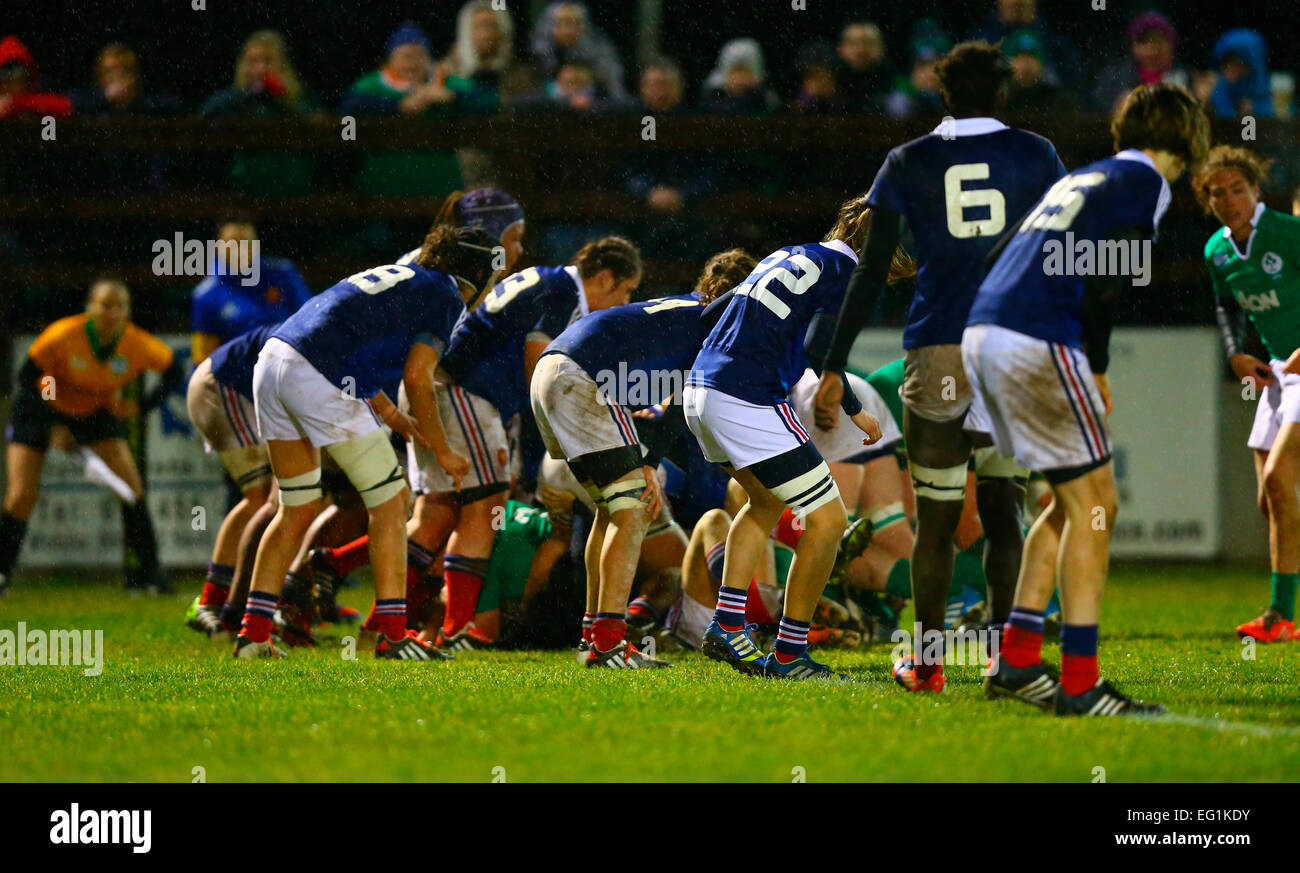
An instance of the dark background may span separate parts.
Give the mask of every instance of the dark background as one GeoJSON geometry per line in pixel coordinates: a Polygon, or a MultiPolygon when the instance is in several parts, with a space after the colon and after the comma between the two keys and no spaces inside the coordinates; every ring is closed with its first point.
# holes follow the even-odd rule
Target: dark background
{"type": "MultiPolygon", "coordinates": [[[[89,83],[95,53],[107,42],[120,40],[137,49],[147,79],[193,104],[229,83],[240,44],[252,31],[269,26],[284,32],[303,82],[332,107],[352,80],[377,66],[387,36],[405,19],[413,19],[428,31],[435,55],[443,56],[453,43],[458,0],[206,0],[206,11],[192,11],[189,0],[90,2],[83,0],[5,0],[0,33],[15,33],[29,46],[41,68],[44,88],[58,90],[89,83]]],[[[996,0],[901,0],[862,2],[807,0],[805,11],[792,11],[789,0],[664,0],[661,50],[683,65],[692,97],[727,39],[749,35],[761,43],[773,85],[785,96],[794,88],[793,55],[806,43],[820,38],[834,43],[845,22],[866,19],[880,24],[893,61],[904,68],[913,21],[935,17],[956,41],[964,38],[993,12],[996,0]]],[[[1232,26],[1258,29],[1269,42],[1270,69],[1300,68],[1296,5],[1288,0],[1254,0],[1233,4],[1195,0],[1106,0],[1106,11],[1092,11],[1091,0],[1039,0],[1039,16],[1071,39],[1094,69],[1128,52],[1123,32],[1134,15],[1149,8],[1165,12],[1179,31],[1178,61],[1188,67],[1210,67],[1209,52],[1215,40],[1232,26]]],[[[636,62],[636,0],[597,0],[588,4],[593,19],[619,47],[632,86],[636,62]]],[[[516,53],[525,58],[534,20],[546,3],[512,0],[508,4],[516,25],[516,53]]]]}

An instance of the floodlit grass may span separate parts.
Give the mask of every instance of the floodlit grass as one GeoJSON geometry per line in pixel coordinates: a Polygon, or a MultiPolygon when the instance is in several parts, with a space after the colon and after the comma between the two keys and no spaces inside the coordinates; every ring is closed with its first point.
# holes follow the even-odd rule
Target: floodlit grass
{"type": "MultiPolygon", "coordinates": [[[[103,629],[105,654],[103,675],[87,678],[79,667],[0,666],[0,781],[191,781],[198,766],[209,781],[491,781],[685,780],[807,781],[1016,780],[1092,781],[1102,766],[1107,781],[1187,780],[1236,781],[1292,779],[1300,770],[1300,643],[1258,647],[1251,661],[1231,631],[1235,624],[1258,613],[1267,591],[1263,572],[1219,568],[1159,566],[1116,570],[1108,591],[1101,652],[1103,673],[1127,693],[1165,703],[1175,715],[1167,720],[1060,719],[1014,702],[984,700],[977,667],[953,667],[943,696],[905,694],[890,678],[888,644],[857,652],[821,652],[821,657],[855,676],[851,686],[748,679],[698,655],[676,655],[673,669],[648,674],[579,670],[570,652],[470,653],[449,664],[376,662],[368,652],[344,661],[337,643],[294,652],[287,662],[239,662],[183,625],[182,614],[189,597],[130,598],[108,585],[20,582],[0,607],[0,629],[103,629]]],[[[370,593],[354,588],[345,599],[360,608],[370,593]]]]}

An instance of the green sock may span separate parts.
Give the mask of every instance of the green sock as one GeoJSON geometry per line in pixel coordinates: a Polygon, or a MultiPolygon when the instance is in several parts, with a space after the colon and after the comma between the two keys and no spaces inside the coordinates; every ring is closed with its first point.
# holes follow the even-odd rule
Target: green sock
{"type": "Polygon", "coordinates": [[[1297,594],[1297,588],[1300,583],[1300,574],[1292,573],[1281,573],[1273,572],[1271,576],[1272,608],[1278,611],[1285,619],[1293,621],[1295,616],[1295,606],[1297,594]]]}
{"type": "Polygon", "coordinates": [[[953,579],[949,591],[949,598],[955,598],[961,596],[967,586],[979,592],[987,592],[987,583],[982,563],[982,553],[977,553],[971,550],[965,550],[955,555],[953,579]]]}
{"type": "Polygon", "coordinates": [[[907,599],[912,597],[910,577],[910,559],[902,558],[895,563],[888,576],[886,586],[886,593],[907,599]]]}

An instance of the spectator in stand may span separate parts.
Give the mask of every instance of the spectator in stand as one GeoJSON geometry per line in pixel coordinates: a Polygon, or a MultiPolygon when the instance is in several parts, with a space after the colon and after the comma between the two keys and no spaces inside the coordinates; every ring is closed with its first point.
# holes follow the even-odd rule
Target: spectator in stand
{"type": "MultiPolygon", "coordinates": [[[[701,249],[709,252],[705,227],[688,219],[690,205],[713,192],[716,182],[703,155],[675,150],[647,150],[633,153],[622,168],[623,191],[641,199],[648,213],[647,221],[635,229],[643,252],[655,256],[691,257],[701,249]]],[[[684,102],[684,84],[682,72],[674,61],[662,57],[643,67],[639,82],[639,101],[635,111],[642,117],[653,117],[657,124],[671,123],[665,119],[690,113],[684,102]]]]}
{"type": "MultiPolygon", "coordinates": [[[[100,50],[95,61],[93,86],[74,90],[69,95],[77,115],[107,118],[177,114],[184,108],[174,95],[146,91],[135,52],[123,43],[111,43],[100,50]]],[[[72,170],[73,176],[81,179],[79,187],[88,191],[132,190],[136,191],[159,190],[165,187],[165,172],[170,156],[136,151],[121,151],[107,147],[84,156],[72,170]]],[[[129,243],[122,227],[109,226],[91,244],[101,249],[104,257],[110,257],[129,243]]]]}
{"type": "Polygon", "coordinates": [[[611,103],[624,103],[628,100],[623,65],[612,42],[592,24],[585,3],[562,0],[546,7],[533,32],[531,44],[532,58],[540,78],[550,82],[558,79],[561,67],[567,64],[576,64],[590,69],[597,90],[606,95],[611,103]]]}
{"type": "Polygon", "coordinates": [[[1273,118],[1274,111],[1267,60],[1267,47],[1263,37],[1257,31],[1247,28],[1238,28],[1227,31],[1216,43],[1212,55],[1219,68],[1219,77],[1210,97],[1210,107],[1218,118],[1235,118],[1247,115],[1264,118],[1273,118]]]}
{"type": "Polygon", "coordinates": [[[991,13],[983,26],[967,38],[973,40],[984,40],[995,45],[1016,30],[1029,29],[1036,32],[1045,49],[1045,54],[1050,62],[1045,69],[1045,76],[1049,82],[1061,84],[1068,90],[1084,94],[1086,70],[1081,57],[1073,43],[1049,25],[1039,13],[1037,0],[997,0],[995,11],[991,13]]]}
{"type": "Polygon", "coordinates": [[[51,116],[57,118],[68,117],[73,111],[72,102],[65,95],[38,92],[38,69],[34,58],[25,45],[13,34],[0,41],[0,119],[26,116],[31,117],[51,116]]]}
{"type": "Polygon", "coordinates": [[[887,55],[885,43],[879,27],[871,22],[855,22],[847,25],[842,31],[837,51],[838,59],[835,70],[838,92],[845,102],[847,111],[856,113],[879,114],[883,112],[884,102],[896,85],[897,71],[887,55]]]}
{"type": "Polygon", "coordinates": [[[1013,74],[1010,82],[1006,107],[1008,111],[1028,119],[1040,119],[1034,124],[1042,124],[1051,114],[1071,111],[1077,108],[1074,99],[1057,83],[1046,78],[1046,51],[1037,32],[1029,28],[1011,33],[1003,42],[1002,49],[1012,68],[1013,74]]]}
{"type": "Polygon", "coordinates": [[[514,55],[515,30],[512,16],[506,8],[495,9],[491,0],[472,0],[461,7],[457,20],[455,45],[446,63],[449,73],[471,82],[478,89],[498,96],[502,103],[508,103],[515,97],[535,91],[536,83],[528,67],[514,55]]]}
{"type": "Polygon", "coordinates": [[[1109,114],[1113,112],[1129,92],[1140,85],[1167,82],[1186,87],[1190,85],[1190,78],[1186,70],[1175,65],[1175,52],[1178,42],[1178,34],[1170,20],[1158,12],[1144,12],[1133,19],[1125,33],[1130,47],[1130,57],[1108,66],[1098,74],[1093,94],[1096,108],[1109,114]]]}
{"type": "Polygon", "coordinates": [[[951,40],[933,19],[922,19],[915,24],[909,50],[912,60],[912,68],[908,79],[902,81],[886,100],[885,107],[888,114],[895,117],[905,117],[915,115],[932,115],[940,117],[945,113],[936,68],[939,59],[952,47],[951,40]]]}
{"type": "Polygon", "coordinates": [[[345,115],[422,115],[432,117],[447,117],[456,112],[492,112],[499,106],[496,92],[476,87],[474,81],[449,72],[450,66],[435,65],[430,52],[430,42],[424,31],[412,21],[406,21],[390,36],[386,44],[384,65],[355,81],[343,99],[340,112],[345,115]]]}
{"type": "MultiPolygon", "coordinates": [[[[382,66],[356,80],[345,95],[339,111],[345,116],[392,115],[445,119],[459,113],[483,113],[495,111],[500,106],[496,93],[475,87],[473,81],[447,72],[433,63],[428,36],[416,23],[408,21],[399,26],[386,42],[382,66]]],[[[443,196],[462,187],[462,176],[456,151],[448,149],[402,150],[366,149],[356,181],[358,188],[366,194],[396,196],[443,196]]],[[[387,237],[387,225],[381,222],[372,226],[379,234],[371,243],[376,246],[396,247],[399,243],[387,237]]]]}
{"type": "Polygon", "coordinates": [[[799,92],[791,104],[791,109],[804,114],[843,114],[846,109],[845,100],[838,90],[835,74],[835,53],[827,43],[818,41],[805,45],[796,55],[796,65],[801,83],[799,92]]]}
{"type": "Polygon", "coordinates": [[[561,65],[554,78],[547,82],[544,90],[519,99],[515,104],[518,109],[526,111],[552,111],[595,112],[612,108],[609,97],[600,90],[594,71],[583,62],[571,61],[561,65]]]}
{"type": "Polygon", "coordinates": [[[290,60],[284,37],[276,30],[255,31],[244,43],[236,67],[232,86],[215,92],[204,103],[201,110],[204,116],[249,115],[270,116],[293,115],[314,111],[319,108],[317,101],[305,92],[290,60]]]}
{"type": "Polygon", "coordinates": [[[98,53],[95,64],[95,84],[91,87],[73,90],[70,96],[76,114],[106,117],[118,117],[130,115],[163,115],[179,113],[182,109],[180,102],[174,95],[145,91],[136,53],[123,43],[110,43],[98,53]]]}
{"type": "MultiPolygon", "coordinates": [[[[306,93],[290,60],[284,37],[275,30],[260,30],[250,35],[243,45],[235,69],[233,84],[212,94],[200,108],[204,116],[216,119],[270,118],[300,116],[317,111],[320,106],[312,95],[306,93]]],[[[227,176],[232,188],[245,194],[287,196],[300,196],[311,192],[316,162],[311,154],[299,151],[240,148],[233,152],[227,176]]]]}
{"type": "Polygon", "coordinates": [[[761,47],[755,39],[739,38],[728,41],[721,49],[716,65],[706,80],[701,106],[704,111],[719,114],[748,115],[766,115],[780,107],[780,99],[767,84],[761,47]]]}

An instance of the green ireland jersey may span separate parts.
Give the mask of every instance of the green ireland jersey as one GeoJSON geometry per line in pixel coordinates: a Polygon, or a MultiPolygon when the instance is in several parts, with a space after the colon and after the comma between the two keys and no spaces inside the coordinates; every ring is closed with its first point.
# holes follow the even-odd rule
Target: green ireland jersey
{"type": "Polygon", "coordinates": [[[533,558],[539,548],[551,536],[552,526],[546,511],[510,499],[506,505],[502,525],[497,535],[475,612],[485,612],[499,608],[503,602],[517,601],[522,598],[533,558]]]}
{"type": "Polygon", "coordinates": [[[1225,227],[1214,233],[1205,246],[1204,255],[1216,297],[1231,298],[1246,312],[1272,358],[1285,361],[1300,345],[1300,219],[1266,208],[1260,209],[1252,234],[1240,250],[1225,227]]]}

